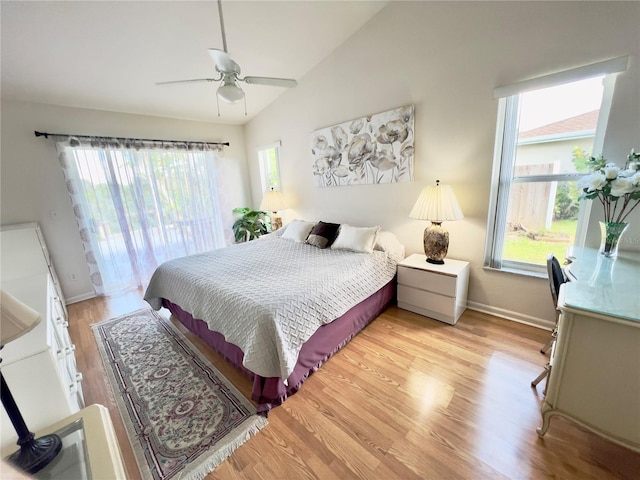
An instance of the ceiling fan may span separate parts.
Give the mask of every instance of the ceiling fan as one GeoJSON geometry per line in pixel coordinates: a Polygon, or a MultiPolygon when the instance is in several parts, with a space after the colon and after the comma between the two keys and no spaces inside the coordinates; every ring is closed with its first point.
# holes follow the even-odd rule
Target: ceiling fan
{"type": "MultiPolygon", "coordinates": [[[[221,82],[217,91],[216,100],[220,99],[228,103],[236,103],[242,100],[245,102],[245,116],[246,114],[246,98],[244,92],[238,82],[243,82],[251,84],[291,88],[297,86],[297,81],[292,79],[269,77],[250,76],[240,77],[241,70],[239,65],[233,61],[228,53],[221,1],[222,0],[218,0],[218,6],[223,46],[223,50],[212,48],[207,50],[214,63],[216,71],[219,75],[217,78],[207,78],[158,82],[155,85],[161,85],[183,83],[214,82],[221,82]]],[[[219,103],[218,104],[218,116],[220,116],[219,103]]]]}

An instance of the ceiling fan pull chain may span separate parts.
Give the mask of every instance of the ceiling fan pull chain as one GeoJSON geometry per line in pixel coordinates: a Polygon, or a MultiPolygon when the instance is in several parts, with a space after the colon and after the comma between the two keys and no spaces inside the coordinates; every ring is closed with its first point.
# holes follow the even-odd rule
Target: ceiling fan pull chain
{"type": "Polygon", "coordinates": [[[218,95],[216,95],[217,110],[218,116],[219,117],[220,117],[219,100],[218,95]]]}
{"type": "Polygon", "coordinates": [[[244,107],[245,113],[244,111],[245,116],[247,116],[246,99],[246,95],[243,95],[244,101],[244,107]]]}

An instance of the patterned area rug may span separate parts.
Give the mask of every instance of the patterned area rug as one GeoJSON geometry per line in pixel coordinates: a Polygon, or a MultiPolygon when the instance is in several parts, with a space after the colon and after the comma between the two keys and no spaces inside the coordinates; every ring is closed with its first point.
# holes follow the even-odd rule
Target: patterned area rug
{"type": "Polygon", "coordinates": [[[143,478],[148,479],[201,479],[214,469],[236,449],[267,424],[266,419],[255,414],[256,408],[236,390],[195,347],[191,345],[169,320],[163,318],[152,310],[146,309],[93,325],[93,329],[108,376],[143,478]]]}

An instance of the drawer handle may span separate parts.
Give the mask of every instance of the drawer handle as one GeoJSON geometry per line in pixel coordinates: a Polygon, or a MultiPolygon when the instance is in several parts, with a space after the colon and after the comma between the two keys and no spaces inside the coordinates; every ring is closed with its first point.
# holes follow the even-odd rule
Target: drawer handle
{"type": "Polygon", "coordinates": [[[66,347],[65,350],[65,355],[73,355],[73,353],[75,350],[75,345],[71,345],[70,347],[66,347]]]}
{"type": "Polygon", "coordinates": [[[81,392],[79,385],[82,381],[83,377],[82,373],[78,372],[77,372],[75,376],[75,382],[69,385],[69,389],[70,393],[74,394],[80,392],[81,392]]]}
{"type": "Polygon", "coordinates": [[[68,323],[63,317],[57,317],[55,323],[58,325],[62,326],[63,328],[67,328],[69,324],[68,323]]]}

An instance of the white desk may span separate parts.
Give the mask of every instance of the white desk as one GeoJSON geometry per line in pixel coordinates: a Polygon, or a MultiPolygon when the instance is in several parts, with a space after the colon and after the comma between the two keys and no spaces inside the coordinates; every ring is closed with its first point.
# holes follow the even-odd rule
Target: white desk
{"type": "Polygon", "coordinates": [[[542,407],[543,424],[537,431],[541,437],[549,429],[551,416],[561,415],[610,440],[640,452],[640,254],[621,254],[614,260],[606,258],[591,249],[573,249],[573,262],[566,268],[570,281],[561,286],[558,304],[561,313],[558,325],[558,336],[551,360],[551,369],[546,397],[542,407]]]}

